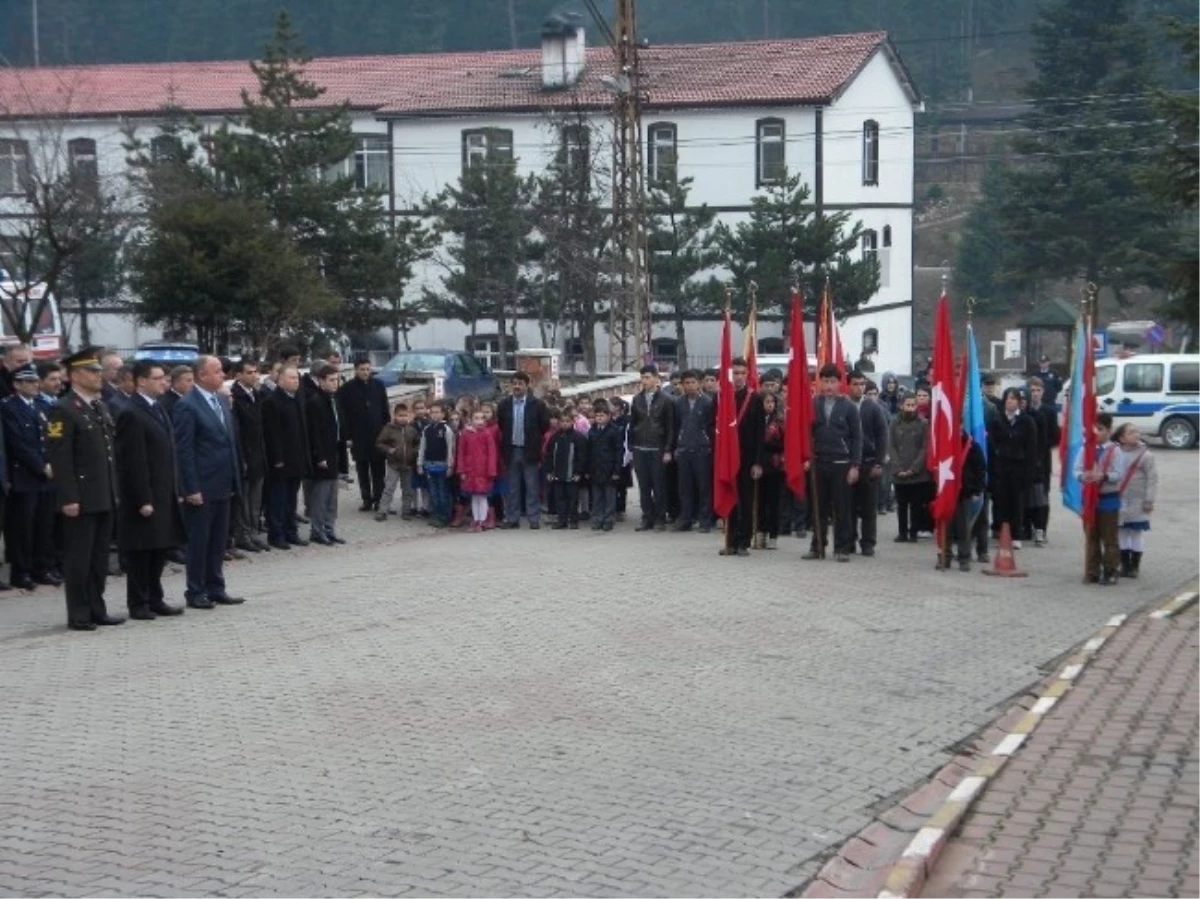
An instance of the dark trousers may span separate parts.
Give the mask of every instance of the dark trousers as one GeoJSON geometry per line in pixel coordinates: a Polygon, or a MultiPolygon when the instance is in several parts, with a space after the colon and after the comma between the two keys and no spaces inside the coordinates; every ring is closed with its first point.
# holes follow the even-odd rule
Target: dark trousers
{"type": "Polygon", "coordinates": [[[367,459],[355,459],[356,470],[363,504],[378,505],[383,494],[386,469],[386,457],[381,453],[374,451],[367,459]]]}
{"type": "Polygon", "coordinates": [[[848,464],[816,462],[815,486],[817,491],[820,521],[815,522],[814,537],[812,547],[814,551],[827,551],[829,526],[831,521],[833,525],[833,549],[836,554],[849,554],[853,552],[853,523],[851,517],[851,485],[847,484],[848,464]]]}
{"type": "Polygon", "coordinates": [[[591,512],[593,524],[600,525],[612,525],[614,520],[617,490],[615,482],[610,481],[606,483],[593,484],[591,488],[592,504],[591,512]]]}
{"type": "Polygon", "coordinates": [[[666,476],[662,450],[656,449],[651,450],[635,449],[633,453],[633,465],[638,487],[642,521],[646,524],[657,524],[665,521],[666,511],[666,476]]]}
{"type": "Polygon", "coordinates": [[[261,526],[264,490],[264,478],[244,479],[242,483],[243,489],[237,501],[233,516],[236,523],[233,529],[235,537],[239,540],[252,540],[258,533],[261,526]]]}
{"type": "Polygon", "coordinates": [[[63,571],[68,623],[85,624],[107,616],[104,592],[107,575],[113,516],[111,512],[82,513],[74,518],[63,516],[63,526],[66,551],[63,571]]]}
{"type": "Polygon", "coordinates": [[[927,482],[918,483],[894,483],[895,490],[898,531],[899,536],[911,539],[915,539],[922,517],[920,509],[924,502],[927,492],[927,482]]]}
{"type": "Polygon", "coordinates": [[[727,522],[727,531],[732,533],[732,549],[749,549],[752,540],[754,527],[754,501],[756,481],[752,478],[749,470],[744,468],[739,471],[737,479],[738,502],[731,514],[732,522],[727,522]]]}
{"type": "Polygon", "coordinates": [[[1097,510],[1091,527],[1087,529],[1087,538],[1085,558],[1085,569],[1089,577],[1099,577],[1102,573],[1102,569],[1114,574],[1118,571],[1119,561],[1119,548],[1118,535],[1119,511],[1103,511],[1097,510]]]}
{"type": "Polygon", "coordinates": [[[301,478],[289,479],[270,477],[266,481],[267,493],[268,540],[276,542],[298,539],[296,516],[298,495],[301,485],[301,478]]]}
{"type": "Polygon", "coordinates": [[[577,481],[554,481],[551,486],[553,491],[558,523],[564,525],[569,524],[578,524],[578,507],[579,485],[577,481]]]}
{"type": "Polygon", "coordinates": [[[778,538],[780,527],[782,494],[785,488],[784,472],[775,470],[765,470],[759,482],[759,519],[757,531],[773,539],[778,538]]]}
{"type": "Polygon", "coordinates": [[[851,488],[852,518],[853,523],[851,541],[852,546],[856,540],[863,549],[875,548],[877,535],[878,494],[880,479],[869,477],[872,465],[864,464],[860,472],[859,480],[851,488]]]}
{"type": "Polygon", "coordinates": [[[21,491],[9,493],[4,506],[4,534],[8,560],[11,566],[11,579],[19,579],[45,575],[54,568],[53,553],[53,542],[54,510],[51,505],[53,493],[38,491],[21,491]]]}
{"type": "Polygon", "coordinates": [[[538,521],[540,513],[539,491],[540,483],[540,473],[538,464],[525,461],[525,449],[521,447],[513,447],[509,449],[508,490],[504,505],[505,519],[510,523],[517,523],[523,514],[532,522],[538,521]]]}
{"type": "Polygon", "coordinates": [[[994,512],[993,528],[999,532],[1006,522],[1009,526],[1013,540],[1020,540],[1025,514],[1025,496],[1027,485],[1023,472],[1002,468],[993,486],[994,512]]]}
{"type": "Polygon", "coordinates": [[[977,520],[986,504],[986,497],[960,495],[957,505],[955,515],[950,527],[948,537],[955,549],[957,560],[963,562],[970,560],[972,544],[975,539],[975,528],[977,520]]]}
{"type": "Polygon", "coordinates": [[[430,513],[432,518],[446,524],[450,522],[453,502],[450,490],[449,479],[447,471],[433,472],[427,471],[430,499],[430,513]]]}
{"type": "Polygon", "coordinates": [[[140,609],[147,609],[151,606],[160,604],[165,600],[161,579],[166,560],[166,550],[160,549],[150,550],[125,550],[127,581],[127,606],[131,612],[140,609]]]}
{"type": "Polygon", "coordinates": [[[679,519],[681,514],[681,493],[677,457],[673,456],[672,461],[664,464],[665,506],[665,513],[667,518],[673,521],[679,519]]]}
{"type": "Polygon", "coordinates": [[[184,504],[184,517],[187,534],[186,557],[186,598],[190,600],[219,597],[227,594],[223,574],[223,563],[229,525],[230,499],[226,497],[219,499],[206,498],[200,506],[184,504]]]}
{"type": "Polygon", "coordinates": [[[710,451],[687,451],[676,454],[680,508],[678,519],[680,525],[689,527],[696,522],[702,527],[711,527],[713,523],[713,512],[712,507],[713,457],[710,451]]]}
{"type": "Polygon", "coordinates": [[[973,523],[972,532],[977,557],[981,559],[988,555],[990,530],[989,523],[989,498],[985,492],[980,509],[973,523]]]}

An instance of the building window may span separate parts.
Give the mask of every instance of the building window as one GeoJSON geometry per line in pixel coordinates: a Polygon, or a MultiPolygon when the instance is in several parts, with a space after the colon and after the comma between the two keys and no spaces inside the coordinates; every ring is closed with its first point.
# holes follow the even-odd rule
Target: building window
{"type": "Polygon", "coordinates": [[[96,142],[92,139],[86,138],[76,138],[68,142],[68,156],[71,171],[81,178],[90,181],[95,181],[98,175],[96,142]]]}
{"type": "MultiPolygon", "coordinates": [[[[501,336],[495,333],[480,333],[466,338],[465,349],[490,371],[496,369],[501,363],[501,336]]],[[[517,347],[514,339],[506,336],[504,343],[510,357],[517,347]]]]}
{"type": "Polygon", "coordinates": [[[863,124],[863,184],[869,186],[877,186],[879,182],[879,123],[873,120],[869,120],[863,124]]]}
{"type": "Polygon", "coordinates": [[[170,134],[161,134],[154,137],[150,143],[150,156],[153,163],[159,165],[172,162],[181,162],[184,156],[182,141],[177,136],[170,134]]]}
{"type": "Polygon", "coordinates": [[[575,124],[562,127],[562,153],[568,172],[577,176],[586,174],[589,170],[590,134],[588,126],[580,124],[575,124]]]}
{"type": "Polygon", "coordinates": [[[649,185],[671,183],[677,179],[677,126],[672,123],[655,123],[648,128],[647,171],[649,185]]]}
{"type": "Polygon", "coordinates": [[[880,269],[880,287],[890,287],[890,259],[892,243],[892,230],[889,224],[882,229],[882,244],[878,251],[878,258],[880,269]]]}
{"type": "Polygon", "coordinates": [[[390,186],[390,144],[387,136],[358,136],[354,159],[354,174],[356,188],[360,190],[370,189],[387,192],[390,186]]]}
{"type": "Polygon", "coordinates": [[[757,353],[767,355],[767,354],[774,355],[786,353],[783,337],[764,337],[757,340],[757,353]]]}
{"type": "Polygon", "coordinates": [[[939,155],[940,149],[939,131],[935,128],[932,132],[930,136],[929,151],[931,156],[935,156],[939,155]]]}
{"type": "Polygon", "coordinates": [[[761,119],[756,124],[756,186],[779,184],[785,178],[786,164],[785,141],[785,123],[780,119],[761,119]]]}
{"type": "Polygon", "coordinates": [[[675,338],[654,338],[651,342],[651,351],[654,358],[657,362],[664,363],[674,366],[678,360],[678,342],[675,338]]]}
{"type": "Polygon", "coordinates": [[[878,330],[874,328],[865,329],[862,335],[862,353],[868,355],[877,353],[879,348],[878,339],[878,330]]]}
{"type": "Polygon", "coordinates": [[[876,231],[872,230],[866,230],[862,233],[861,240],[861,247],[864,260],[877,254],[878,248],[878,235],[876,231]]]}
{"type": "Polygon", "coordinates": [[[487,128],[483,129],[466,130],[462,134],[462,154],[464,171],[479,165],[500,162],[511,162],[513,158],[513,132],[507,129],[487,128]]]}
{"type": "Polygon", "coordinates": [[[29,153],[28,142],[21,140],[0,140],[0,195],[24,195],[26,183],[29,177],[29,153]]]}

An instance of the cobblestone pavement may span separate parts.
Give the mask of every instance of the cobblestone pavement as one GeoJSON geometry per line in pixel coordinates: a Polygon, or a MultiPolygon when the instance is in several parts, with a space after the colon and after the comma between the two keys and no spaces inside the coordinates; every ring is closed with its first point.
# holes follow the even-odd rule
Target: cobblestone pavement
{"type": "Polygon", "coordinates": [[[1078,681],[991,783],[964,820],[961,832],[946,846],[925,889],[924,896],[990,897],[995,896],[1200,896],[1198,825],[1200,694],[1197,681],[1198,621],[1195,606],[1175,619],[1156,620],[1143,615],[1131,620],[1102,648],[1078,681]]]}
{"type": "MultiPolygon", "coordinates": [[[[634,534],[630,522],[608,536],[587,531],[435,535],[416,525],[373,523],[343,494],[346,547],[273,553],[230,566],[229,583],[247,605],[88,633],[66,632],[60,592],[0,598],[0,682],[5,702],[0,744],[0,893],[83,895],[781,895],[809,878],[826,852],[949,759],[954,745],[995,717],[1007,698],[1040,678],[1042,668],[1117,612],[1131,610],[1197,574],[1196,455],[1162,453],[1164,488],[1141,579],[1110,590],[1082,587],[1079,524],[1055,508],[1050,548],[1017,554],[1031,577],[1017,582],[933,569],[930,548],[894,545],[894,518],[882,519],[879,556],[847,565],[801,562],[798,539],[748,559],[718,557],[716,535],[634,534]]],[[[183,583],[176,572],[167,589],[178,602],[183,583]]],[[[112,607],[121,608],[121,582],[109,587],[112,607]]]]}

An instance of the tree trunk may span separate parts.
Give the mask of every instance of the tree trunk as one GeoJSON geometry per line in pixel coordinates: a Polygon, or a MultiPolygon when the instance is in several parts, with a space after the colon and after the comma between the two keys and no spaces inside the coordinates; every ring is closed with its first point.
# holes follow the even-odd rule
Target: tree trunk
{"type": "Polygon", "coordinates": [[[88,301],[81,297],[77,299],[78,316],[81,344],[84,346],[91,346],[90,324],[88,306],[88,301]]]}

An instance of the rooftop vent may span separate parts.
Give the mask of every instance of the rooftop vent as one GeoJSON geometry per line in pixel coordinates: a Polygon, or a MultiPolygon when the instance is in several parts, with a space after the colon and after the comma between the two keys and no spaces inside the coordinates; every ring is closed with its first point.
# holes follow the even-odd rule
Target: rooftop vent
{"type": "Polygon", "coordinates": [[[573,13],[559,13],[548,18],[542,27],[542,84],[545,89],[564,89],[575,85],[581,77],[585,66],[585,34],[580,15],[573,13]]]}

